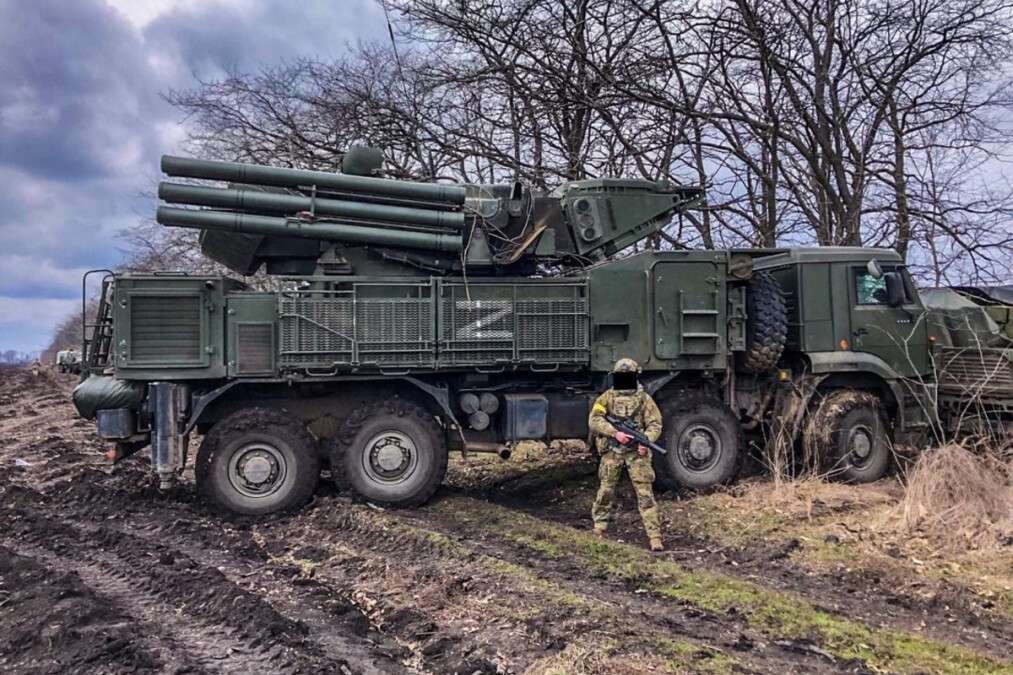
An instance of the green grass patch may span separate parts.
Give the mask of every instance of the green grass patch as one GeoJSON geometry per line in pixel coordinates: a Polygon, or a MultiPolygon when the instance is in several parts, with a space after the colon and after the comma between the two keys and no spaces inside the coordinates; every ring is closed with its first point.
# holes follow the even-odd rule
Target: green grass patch
{"type": "Polygon", "coordinates": [[[668,639],[661,639],[656,642],[658,649],[658,654],[667,659],[665,665],[667,672],[680,673],[692,672],[697,673],[708,673],[719,675],[743,671],[744,667],[739,661],[715,649],[684,641],[675,641],[668,639]]]}

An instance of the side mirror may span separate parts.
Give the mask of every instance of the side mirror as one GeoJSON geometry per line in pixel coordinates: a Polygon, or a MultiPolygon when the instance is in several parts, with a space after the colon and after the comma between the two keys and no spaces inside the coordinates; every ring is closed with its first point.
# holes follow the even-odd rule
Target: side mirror
{"type": "Polygon", "coordinates": [[[877,261],[874,259],[870,259],[867,264],[867,270],[869,275],[875,279],[879,279],[883,276],[883,272],[877,261]]]}
{"type": "Polygon", "coordinates": [[[892,307],[899,307],[906,303],[906,294],[902,277],[896,271],[884,274],[886,285],[887,304],[892,307]]]}

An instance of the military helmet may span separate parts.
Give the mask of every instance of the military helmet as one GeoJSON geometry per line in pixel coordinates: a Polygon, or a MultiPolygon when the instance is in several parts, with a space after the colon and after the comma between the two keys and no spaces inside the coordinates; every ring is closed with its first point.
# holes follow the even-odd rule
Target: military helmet
{"type": "Polygon", "coordinates": [[[614,373],[633,373],[640,374],[641,369],[637,362],[631,358],[622,358],[616,362],[612,371],[614,373]]]}

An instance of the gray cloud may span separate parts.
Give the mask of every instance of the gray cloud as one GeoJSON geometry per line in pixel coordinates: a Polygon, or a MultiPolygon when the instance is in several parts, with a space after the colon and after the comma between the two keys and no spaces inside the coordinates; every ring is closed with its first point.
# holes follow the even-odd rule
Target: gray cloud
{"type": "Polygon", "coordinates": [[[350,41],[383,37],[382,11],[370,0],[289,2],[285,0],[221,0],[198,3],[163,1],[165,9],[141,26],[101,0],[35,0],[31,2],[0,1],[0,186],[0,308],[0,348],[39,349],[47,343],[62,308],[72,307],[78,292],[79,275],[85,268],[114,266],[120,258],[116,233],[153,213],[154,201],[147,195],[158,176],[158,156],[176,150],[183,137],[179,114],[160,97],[167,89],[194,86],[196,78],[211,79],[233,70],[248,71],[301,56],[328,58],[338,55],[350,41]]]}

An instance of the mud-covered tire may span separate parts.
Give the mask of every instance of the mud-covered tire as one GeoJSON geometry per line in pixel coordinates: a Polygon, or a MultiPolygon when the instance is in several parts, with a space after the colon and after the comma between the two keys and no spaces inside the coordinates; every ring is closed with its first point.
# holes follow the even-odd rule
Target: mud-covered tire
{"type": "Polygon", "coordinates": [[[666,487],[678,486],[699,491],[730,482],[738,474],[742,444],[739,426],[734,414],[724,403],[710,396],[694,394],[674,401],[664,407],[662,439],[668,452],[665,456],[655,452],[653,459],[659,484],[666,487]]]}
{"type": "Polygon", "coordinates": [[[242,515],[263,515],[297,509],[311,499],[319,480],[320,462],[316,444],[299,419],[277,410],[253,407],[237,411],[215,424],[200,444],[195,464],[195,475],[198,493],[213,504],[225,510],[242,515]]]}
{"type": "Polygon", "coordinates": [[[809,416],[804,433],[804,451],[810,454],[828,477],[834,480],[851,483],[868,483],[883,477],[891,465],[892,449],[887,422],[878,397],[871,393],[852,390],[836,390],[825,395],[809,416]]]}
{"type": "Polygon", "coordinates": [[[337,435],[329,441],[329,453],[333,476],[340,490],[349,491],[360,498],[378,504],[397,507],[419,506],[430,499],[442,483],[447,470],[448,453],[443,429],[428,411],[412,402],[395,398],[363,405],[354,411],[345,421],[337,435]]]}
{"type": "Polygon", "coordinates": [[[766,373],[775,368],[784,350],[787,338],[788,320],[788,312],[784,294],[777,281],[768,273],[761,272],[754,275],[747,286],[746,299],[748,317],[746,334],[746,348],[742,356],[742,364],[746,371],[756,373],[766,373]]]}

